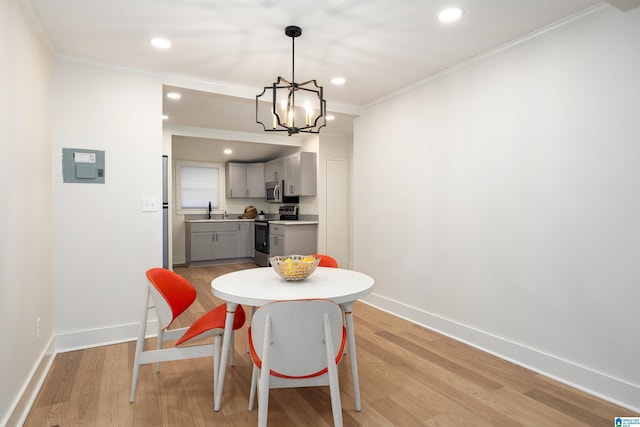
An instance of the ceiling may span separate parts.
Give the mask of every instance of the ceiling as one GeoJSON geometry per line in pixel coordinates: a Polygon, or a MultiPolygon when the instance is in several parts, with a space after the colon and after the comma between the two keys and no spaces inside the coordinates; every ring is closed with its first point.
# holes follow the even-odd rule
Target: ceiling
{"type": "MultiPolygon", "coordinates": [[[[255,100],[245,95],[259,93],[279,76],[291,79],[291,39],[284,35],[286,25],[299,25],[303,35],[295,40],[295,74],[298,82],[316,79],[324,88],[328,111],[338,116],[321,131],[350,134],[355,111],[392,93],[462,62],[600,4],[600,0],[429,0],[327,0],[323,1],[295,0],[24,0],[34,22],[39,24],[57,55],[216,83],[244,94],[237,98],[189,91],[178,103],[164,104],[171,125],[209,127],[261,132],[261,127],[255,123],[255,100]],[[436,17],[441,10],[452,5],[462,7],[465,12],[459,22],[443,24],[436,17]],[[165,37],[173,43],[171,49],[161,50],[151,47],[149,41],[153,37],[165,37]],[[339,87],[329,82],[336,76],[344,77],[347,82],[339,87]]],[[[609,3],[638,3],[639,0],[613,0],[609,3]]]]}

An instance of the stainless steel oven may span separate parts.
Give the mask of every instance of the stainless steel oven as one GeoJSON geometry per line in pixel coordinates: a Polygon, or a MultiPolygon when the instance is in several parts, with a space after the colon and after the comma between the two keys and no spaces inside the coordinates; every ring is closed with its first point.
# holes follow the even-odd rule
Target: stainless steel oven
{"type": "Polygon", "coordinates": [[[255,261],[256,265],[261,266],[269,266],[269,226],[267,220],[254,220],[255,228],[255,261]]]}
{"type": "MultiPolygon", "coordinates": [[[[255,229],[255,259],[256,265],[266,267],[270,265],[269,260],[270,255],[269,246],[269,224],[270,220],[264,219],[257,219],[254,221],[255,229]]],[[[298,207],[291,205],[284,205],[279,207],[279,220],[298,220],[298,207]]]]}

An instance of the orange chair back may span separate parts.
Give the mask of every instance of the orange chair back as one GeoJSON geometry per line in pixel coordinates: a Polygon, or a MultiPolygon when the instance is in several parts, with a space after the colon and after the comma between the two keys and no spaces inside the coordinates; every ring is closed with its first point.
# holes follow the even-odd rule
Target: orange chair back
{"type": "MultiPolygon", "coordinates": [[[[147,271],[146,275],[149,281],[160,295],[171,312],[171,319],[159,319],[164,329],[167,327],[195,301],[196,297],[196,291],[192,284],[183,277],[172,271],[161,268],[155,268],[147,271]]],[[[158,301],[154,297],[154,303],[158,306],[162,305],[163,301],[158,301]]],[[[162,312],[161,307],[157,307],[159,317],[162,312]]],[[[156,293],[152,291],[152,296],[156,293]]]]}
{"type": "Polygon", "coordinates": [[[323,267],[339,268],[339,266],[336,260],[330,256],[329,255],[319,254],[313,254],[313,256],[320,259],[318,266],[323,267]]]}

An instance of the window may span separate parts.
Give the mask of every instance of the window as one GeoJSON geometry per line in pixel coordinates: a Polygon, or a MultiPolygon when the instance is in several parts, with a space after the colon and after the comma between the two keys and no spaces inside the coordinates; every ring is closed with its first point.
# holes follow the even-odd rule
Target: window
{"type": "Polygon", "coordinates": [[[179,211],[188,211],[186,213],[193,213],[197,211],[207,210],[210,202],[213,209],[219,208],[219,194],[220,174],[222,169],[221,164],[180,161],[176,161],[176,205],[179,211]]]}

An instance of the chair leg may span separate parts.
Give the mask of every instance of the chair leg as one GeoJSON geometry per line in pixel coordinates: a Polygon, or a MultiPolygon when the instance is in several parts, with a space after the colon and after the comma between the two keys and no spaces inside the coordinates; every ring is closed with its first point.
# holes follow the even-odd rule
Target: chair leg
{"type": "Polygon", "coordinates": [[[222,336],[217,334],[214,338],[214,361],[213,385],[214,397],[215,395],[218,378],[220,367],[221,344],[221,340],[222,336]]]}
{"type": "Polygon", "coordinates": [[[248,410],[251,411],[253,410],[254,406],[256,390],[257,390],[258,368],[254,365],[253,364],[252,374],[251,385],[249,403],[248,410]]]}
{"type": "MultiPolygon", "coordinates": [[[[163,348],[164,344],[164,331],[158,325],[157,344],[157,349],[160,350],[163,348]]],[[[160,369],[160,362],[156,362],[156,373],[159,373],[160,369]]]]}
{"type": "Polygon", "coordinates": [[[258,427],[267,427],[269,397],[270,361],[271,329],[271,320],[269,316],[266,315],[263,347],[261,372],[258,395],[259,400],[258,407],[258,427]]]}
{"type": "Polygon", "coordinates": [[[235,331],[231,331],[230,350],[229,348],[230,356],[230,362],[231,366],[235,366],[235,331]]]}
{"type": "Polygon", "coordinates": [[[329,381],[332,409],[335,427],[342,427],[343,423],[340,396],[338,373],[334,355],[335,355],[331,333],[331,328],[329,318],[327,313],[324,314],[324,322],[326,350],[327,361],[329,381]]]}
{"type": "Polygon", "coordinates": [[[136,345],[133,370],[132,377],[132,381],[130,397],[130,402],[133,404],[136,390],[140,364],[140,360],[141,354],[143,350],[146,332],[147,320],[148,316],[150,292],[147,288],[147,292],[145,306],[143,313],[143,317],[140,324],[136,345]]]}

